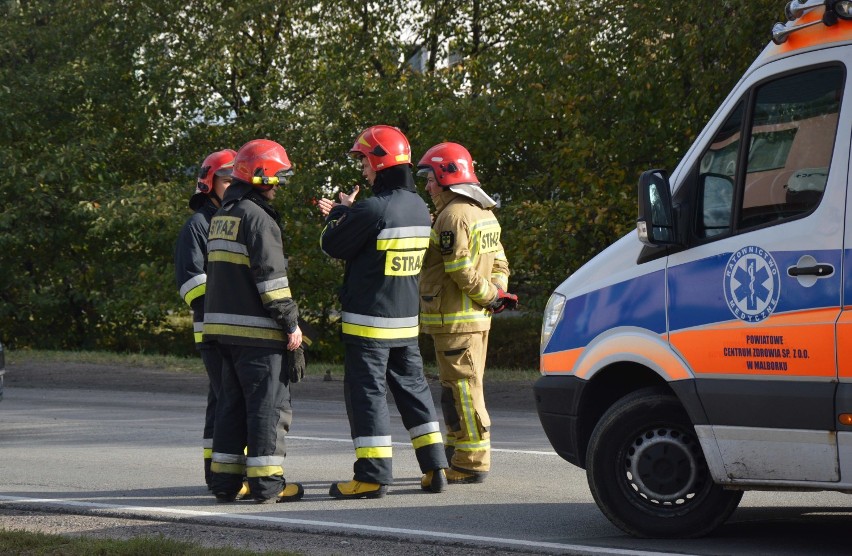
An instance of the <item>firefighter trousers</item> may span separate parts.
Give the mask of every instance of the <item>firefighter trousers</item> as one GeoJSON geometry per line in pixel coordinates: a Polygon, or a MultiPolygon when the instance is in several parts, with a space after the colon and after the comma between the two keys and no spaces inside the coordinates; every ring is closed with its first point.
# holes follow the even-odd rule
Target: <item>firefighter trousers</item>
{"type": "Polygon", "coordinates": [[[484,473],[490,471],[490,419],[485,406],[483,384],[488,338],[488,331],[466,333],[432,334],[442,387],[441,404],[447,435],[446,442],[450,456],[450,466],[457,470],[470,473],[484,473]]]}
{"type": "Polygon", "coordinates": [[[215,494],[229,496],[237,494],[246,476],[253,498],[261,500],[276,497],[284,487],[283,463],[286,454],[285,438],[290,429],[292,414],[289,375],[282,371],[283,350],[255,347],[218,344],[223,359],[221,389],[217,405],[213,444],[212,469],[212,489],[215,494]]]}
{"type": "Polygon", "coordinates": [[[417,345],[394,347],[378,347],[346,343],[345,348],[345,365],[344,390],[347,412],[356,453],[353,480],[387,485],[392,483],[392,447],[387,397],[387,389],[391,392],[403,423],[409,434],[422,473],[447,467],[446,455],[432,396],[424,375],[421,356],[417,345]]]}
{"type": "Polygon", "coordinates": [[[211,466],[213,439],[216,407],[221,386],[222,358],[214,345],[201,343],[199,347],[199,352],[205,367],[209,381],[207,401],[203,434],[203,458],[206,484],[209,486],[211,482],[210,468],[211,466]]]}

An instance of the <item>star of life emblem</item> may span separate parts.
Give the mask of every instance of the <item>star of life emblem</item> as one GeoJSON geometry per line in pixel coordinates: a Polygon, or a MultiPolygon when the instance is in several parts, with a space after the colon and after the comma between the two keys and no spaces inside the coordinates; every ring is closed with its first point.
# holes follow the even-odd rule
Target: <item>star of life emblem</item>
{"type": "Polygon", "coordinates": [[[726,303],[733,315],[746,322],[759,322],[770,316],[777,306],[780,296],[780,276],[777,264],[769,252],[757,246],[746,246],[733,253],[725,266],[723,285],[726,303]]]}

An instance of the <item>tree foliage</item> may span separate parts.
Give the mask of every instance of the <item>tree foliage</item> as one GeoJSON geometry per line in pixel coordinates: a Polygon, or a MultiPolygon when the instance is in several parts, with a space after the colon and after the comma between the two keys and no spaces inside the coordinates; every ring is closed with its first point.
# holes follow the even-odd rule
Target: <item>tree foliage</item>
{"type": "Polygon", "coordinates": [[[208,153],[262,136],[282,142],[294,163],[295,177],[279,198],[293,289],[303,310],[324,325],[333,316],[342,267],[319,252],[317,240],[322,222],[311,202],[349,188],[361,178],[346,154],[359,130],[378,122],[398,126],[410,137],[415,159],[437,141],[458,141],[473,153],[484,188],[502,199],[499,213],[516,289],[529,309],[540,309],[550,291],[570,272],[633,226],[635,177],[649,167],[672,167],[769,36],[765,31],[783,8],[776,0],[726,0],[711,7],[680,0],[664,3],[491,0],[254,0],[81,0],[64,4],[51,0],[15,0],[0,8],[0,168],[0,338],[18,347],[146,349],[148,337],[171,326],[169,317],[186,313],[172,283],[172,244],[184,220],[198,162],[208,153]]]}

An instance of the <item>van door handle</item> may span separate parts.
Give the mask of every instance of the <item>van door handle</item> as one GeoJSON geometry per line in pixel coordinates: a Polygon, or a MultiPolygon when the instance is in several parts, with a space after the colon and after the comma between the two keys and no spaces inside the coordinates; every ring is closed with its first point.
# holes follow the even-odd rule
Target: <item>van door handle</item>
{"type": "Polygon", "coordinates": [[[812,276],[823,277],[831,276],[834,272],[833,266],[829,264],[818,264],[813,266],[803,267],[792,266],[788,268],[788,275],[792,277],[812,275],[812,276]]]}

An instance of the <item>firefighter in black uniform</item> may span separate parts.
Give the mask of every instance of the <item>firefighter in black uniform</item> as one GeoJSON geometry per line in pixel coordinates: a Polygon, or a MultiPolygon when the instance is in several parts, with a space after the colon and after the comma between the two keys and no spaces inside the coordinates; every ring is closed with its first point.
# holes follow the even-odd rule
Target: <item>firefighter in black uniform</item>
{"type": "Polygon", "coordinates": [[[252,497],[259,503],[293,501],[303,497],[303,486],[284,480],[285,437],[291,424],[290,382],[299,379],[304,370],[301,329],[298,325],[298,309],[289,288],[279,215],[270,204],[278,187],[293,172],[285,149],[274,141],[259,139],[246,143],[236,154],[231,184],[218,211],[211,221],[208,242],[208,283],[205,307],[204,338],[215,341],[223,358],[221,393],[216,415],[212,460],[212,490],[219,501],[232,502],[241,490],[243,477],[247,477],[252,497]]]}
{"type": "Polygon", "coordinates": [[[206,285],[205,259],[207,248],[207,239],[210,221],[220,205],[222,197],[231,180],[231,173],[236,152],[229,148],[209,154],[201,164],[195,191],[188,204],[195,212],[185,223],[179,235],[175,250],[175,266],[177,287],[182,298],[192,310],[194,337],[209,379],[208,397],[203,435],[203,456],[205,483],[210,486],[210,471],[215,413],[221,379],[222,359],[212,343],[202,341],[202,331],[206,285]]]}
{"type": "Polygon", "coordinates": [[[419,277],[422,260],[429,242],[431,221],[427,205],[416,193],[410,160],[410,146],[402,132],[394,127],[380,125],[369,128],[359,135],[349,154],[361,161],[363,175],[372,186],[373,196],[353,204],[357,191],[350,195],[341,194],[339,204],[323,198],[319,203],[320,212],[328,217],[321,238],[322,249],[328,255],[346,261],[344,281],[340,294],[342,309],[342,338],[345,345],[344,393],[356,455],[353,480],[332,484],[329,494],[340,499],[383,497],[392,481],[392,448],[386,389],[390,388],[404,424],[408,430],[422,473],[421,486],[425,491],[439,492],[445,489],[447,460],[432,397],[425,378],[418,345],[419,277]]]}

